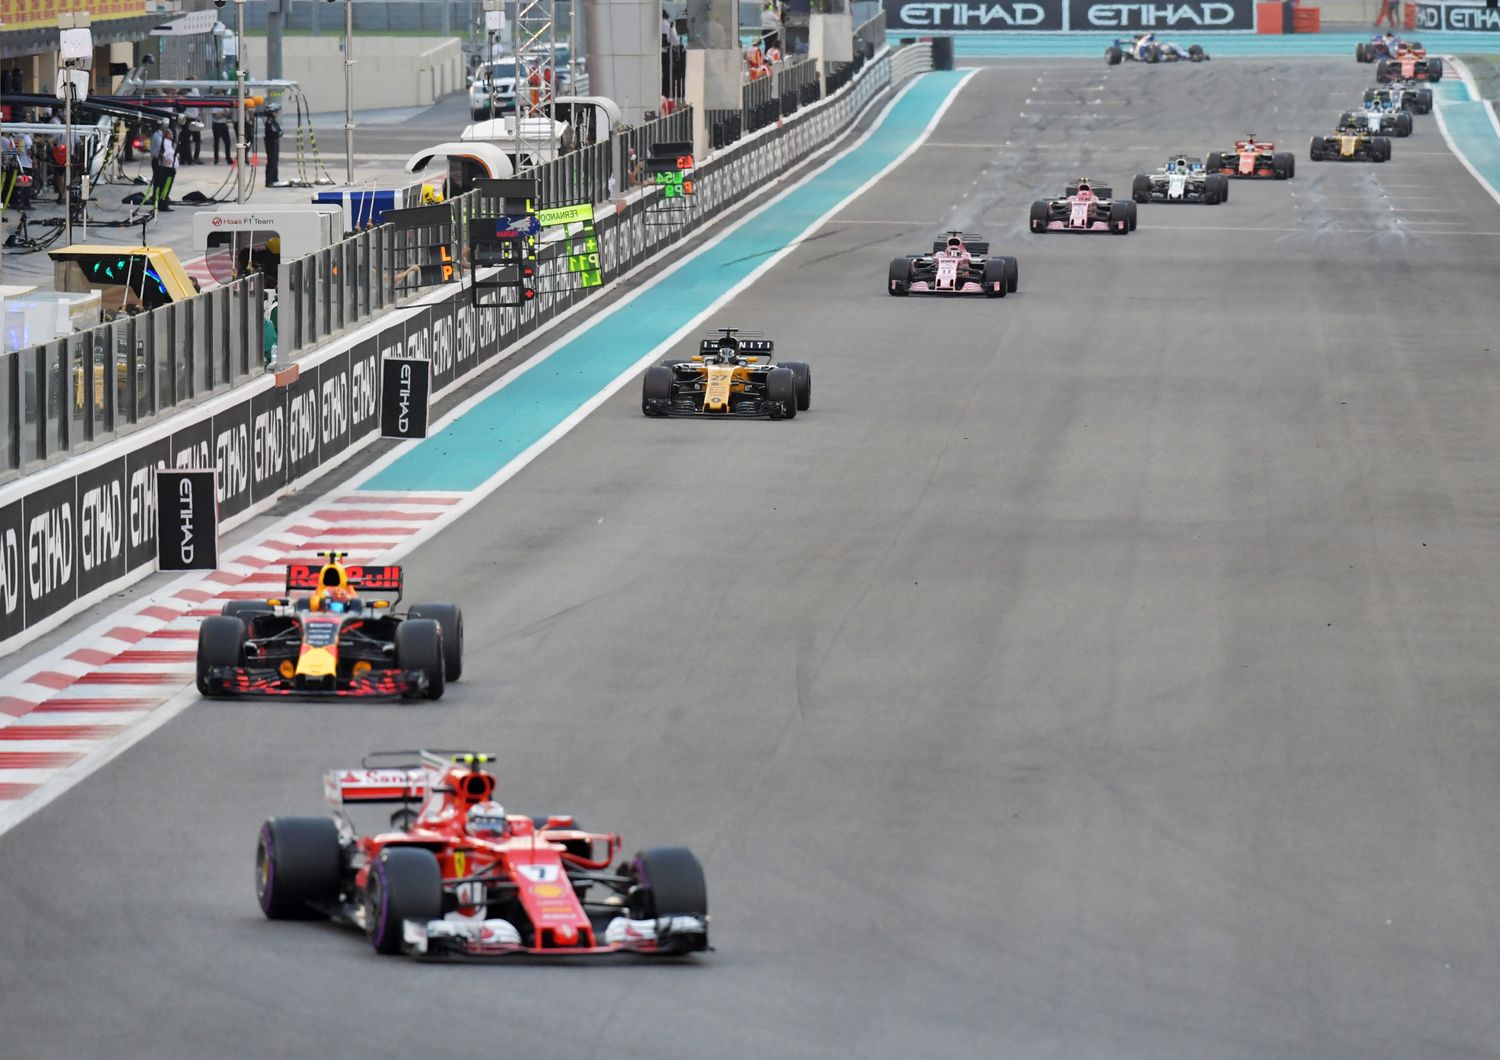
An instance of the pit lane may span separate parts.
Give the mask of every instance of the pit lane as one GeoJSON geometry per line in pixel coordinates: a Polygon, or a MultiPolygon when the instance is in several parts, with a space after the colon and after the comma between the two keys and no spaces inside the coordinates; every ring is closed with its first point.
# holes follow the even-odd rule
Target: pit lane
{"type": "Polygon", "coordinates": [[[1500,380],[1493,366],[1498,213],[1424,117],[1387,166],[1310,164],[1305,145],[1369,80],[1352,61],[1217,60],[1201,67],[1122,68],[1033,104],[1041,63],[987,70],[969,84],[928,145],[735,300],[722,319],[764,329],[816,373],[813,410],[786,425],[645,421],[629,386],[408,563],[415,595],[462,602],[470,636],[466,680],[437,705],[199,704],[0,841],[0,1002],[8,1056],[342,1055],[825,1056],[1394,1057],[1488,1054],[1500,1025],[1491,1003],[1500,981],[1494,579],[1500,380]],[[266,814],[318,812],[321,772],[373,748],[427,745],[495,749],[506,805],[624,832],[630,847],[685,842],[706,862],[718,952],[690,965],[429,967],[374,957],[360,938],[329,927],[263,922],[250,887],[253,835],[266,814]],[[1180,147],[1206,151],[1251,130],[1299,154],[1292,185],[1236,182],[1227,206],[1142,206],[1140,230],[1125,238],[1026,235],[1026,205],[1082,172],[1117,185],[1180,147]],[[1021,259],[1021,292],[1003,302],[888,299],[884,263],[950,224],[980,232],[1021,259]]]}

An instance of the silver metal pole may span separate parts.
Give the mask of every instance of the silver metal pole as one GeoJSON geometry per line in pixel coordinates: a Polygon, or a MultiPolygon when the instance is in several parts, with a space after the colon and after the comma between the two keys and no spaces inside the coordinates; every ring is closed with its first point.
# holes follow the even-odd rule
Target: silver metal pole
{"type": "Polygon", "coordinates": [[[345,144],[346,148],[346,183],[352,185],[354,181],[354,158],[355,128],[353,106],[353,61],[352,52],[353,30],[353,13],[352,0],[344,0],[346,9],[344,55],[346,102],[345,144]]]}
{"type": "Polygon", "coordinates": [[[236,36],[237,126],[236,177],[237,203],[243,204],[247,198],[246,179],[247,151],[245,101],[245,73],[244,0],[236,0],[236,36]]]}
{"type": "Polygon", "coordinates": [[[65,168],[65,190],[64,194],[65,206],[66,243],[69,247],[73,244],[72,225],[72,211],[71,180],[74,149],[74,140],[72,130],[72,103],[74,92],[71,69],[64,71],[68,78],[65,91],[65,127],[66,133],[65,168]]]}

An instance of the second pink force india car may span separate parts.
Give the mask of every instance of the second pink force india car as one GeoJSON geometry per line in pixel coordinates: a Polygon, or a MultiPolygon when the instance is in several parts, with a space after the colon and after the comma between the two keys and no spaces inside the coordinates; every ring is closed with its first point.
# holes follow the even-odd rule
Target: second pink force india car
{"type": "Polygon", "coordinates": [[[990,254],[990,244],[980,237],[951,230],[946,239],[933,241],[931,253],[901,256],[890,263],[887,291],[892,296],[905,296],[909,294],[983,294],[989,297],[1002,297],[1017,290],[1019,272],[1017,258],[990,254]]]}
{"type": "Polygon", "coordinates": [[[1112,200],[1112,187],[1099,185],[1085,177],[1065,187],[1064,197],[1034,201],[1030,214],[1030,230],[1035,233],[1054,231],[1127,233],[1137,228],[1137,206],[1133,200],[1112,200]]]}

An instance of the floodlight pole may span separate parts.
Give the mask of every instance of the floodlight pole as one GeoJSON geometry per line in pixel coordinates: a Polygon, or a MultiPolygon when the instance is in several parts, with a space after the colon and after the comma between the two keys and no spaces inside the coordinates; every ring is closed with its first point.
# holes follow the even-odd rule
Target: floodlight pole
{"type": "Polygon", "coordinates": [[[237,203],[243,204],[247,198],[246,179],[247,149],[245,103],[245,72],[244,0],[236,0],[236,52],[237,114],[236,181],[237,203]]]}
{"type": "Polygon", "coordinates": [[[354,160],[355,128],[353,104],[353,66],[352,47],[354,26],[352,0],[345,0],[345,27],[344,60],[346,100],[346,119],[345,130],[346,152],[346,183],[350,185],[354,183],[354,160]]]}

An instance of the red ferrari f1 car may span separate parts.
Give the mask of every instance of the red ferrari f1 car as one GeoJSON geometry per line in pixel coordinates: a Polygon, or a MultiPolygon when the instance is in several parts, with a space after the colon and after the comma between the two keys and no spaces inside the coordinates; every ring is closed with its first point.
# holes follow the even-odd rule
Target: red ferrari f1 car
{"type": "Polygon", "coordinates": [[[448,681],[457,681],[462,674],[463,632],[461,611],[453,604],[414,604],[404,614],[394,611],[402,592],[402,569],[397,566],[370,567],[344,564],[345,552],[319,552],[327,561],[323,565],[300,563],[287,567],[285,599],[228,601],[219,616],[206,617],[199,629],[197,653],[197,688],[205,696],[263,695],[440,698],[448,681]],[[365,599],[361,593],[394,595],[394,599],[365,599]]]}
{"type": "Polygon", "coordinates": [[[256,890],[261,909],[272,920],[319,916],[362,929],[377,952],[429,958],[487,958],[521,954],[553,956],[620,953],[675,956],[709,949],[706,886],[701,866],[688,848],[650,849],[609,868],[622,843],[617,835],[584,831],[569,814],[534,817],[508,813],[495,799],[496,777],[484,768],[491,756],[471,753],[402,751],[367,755],[359,769],[334,770],[325,775],[325,792],[333,817],[276,817],[262,824],[256,854],[256,890]],[[397,804],[389,832],[361,835],[346,813],[350,805],[397,804]]]}

